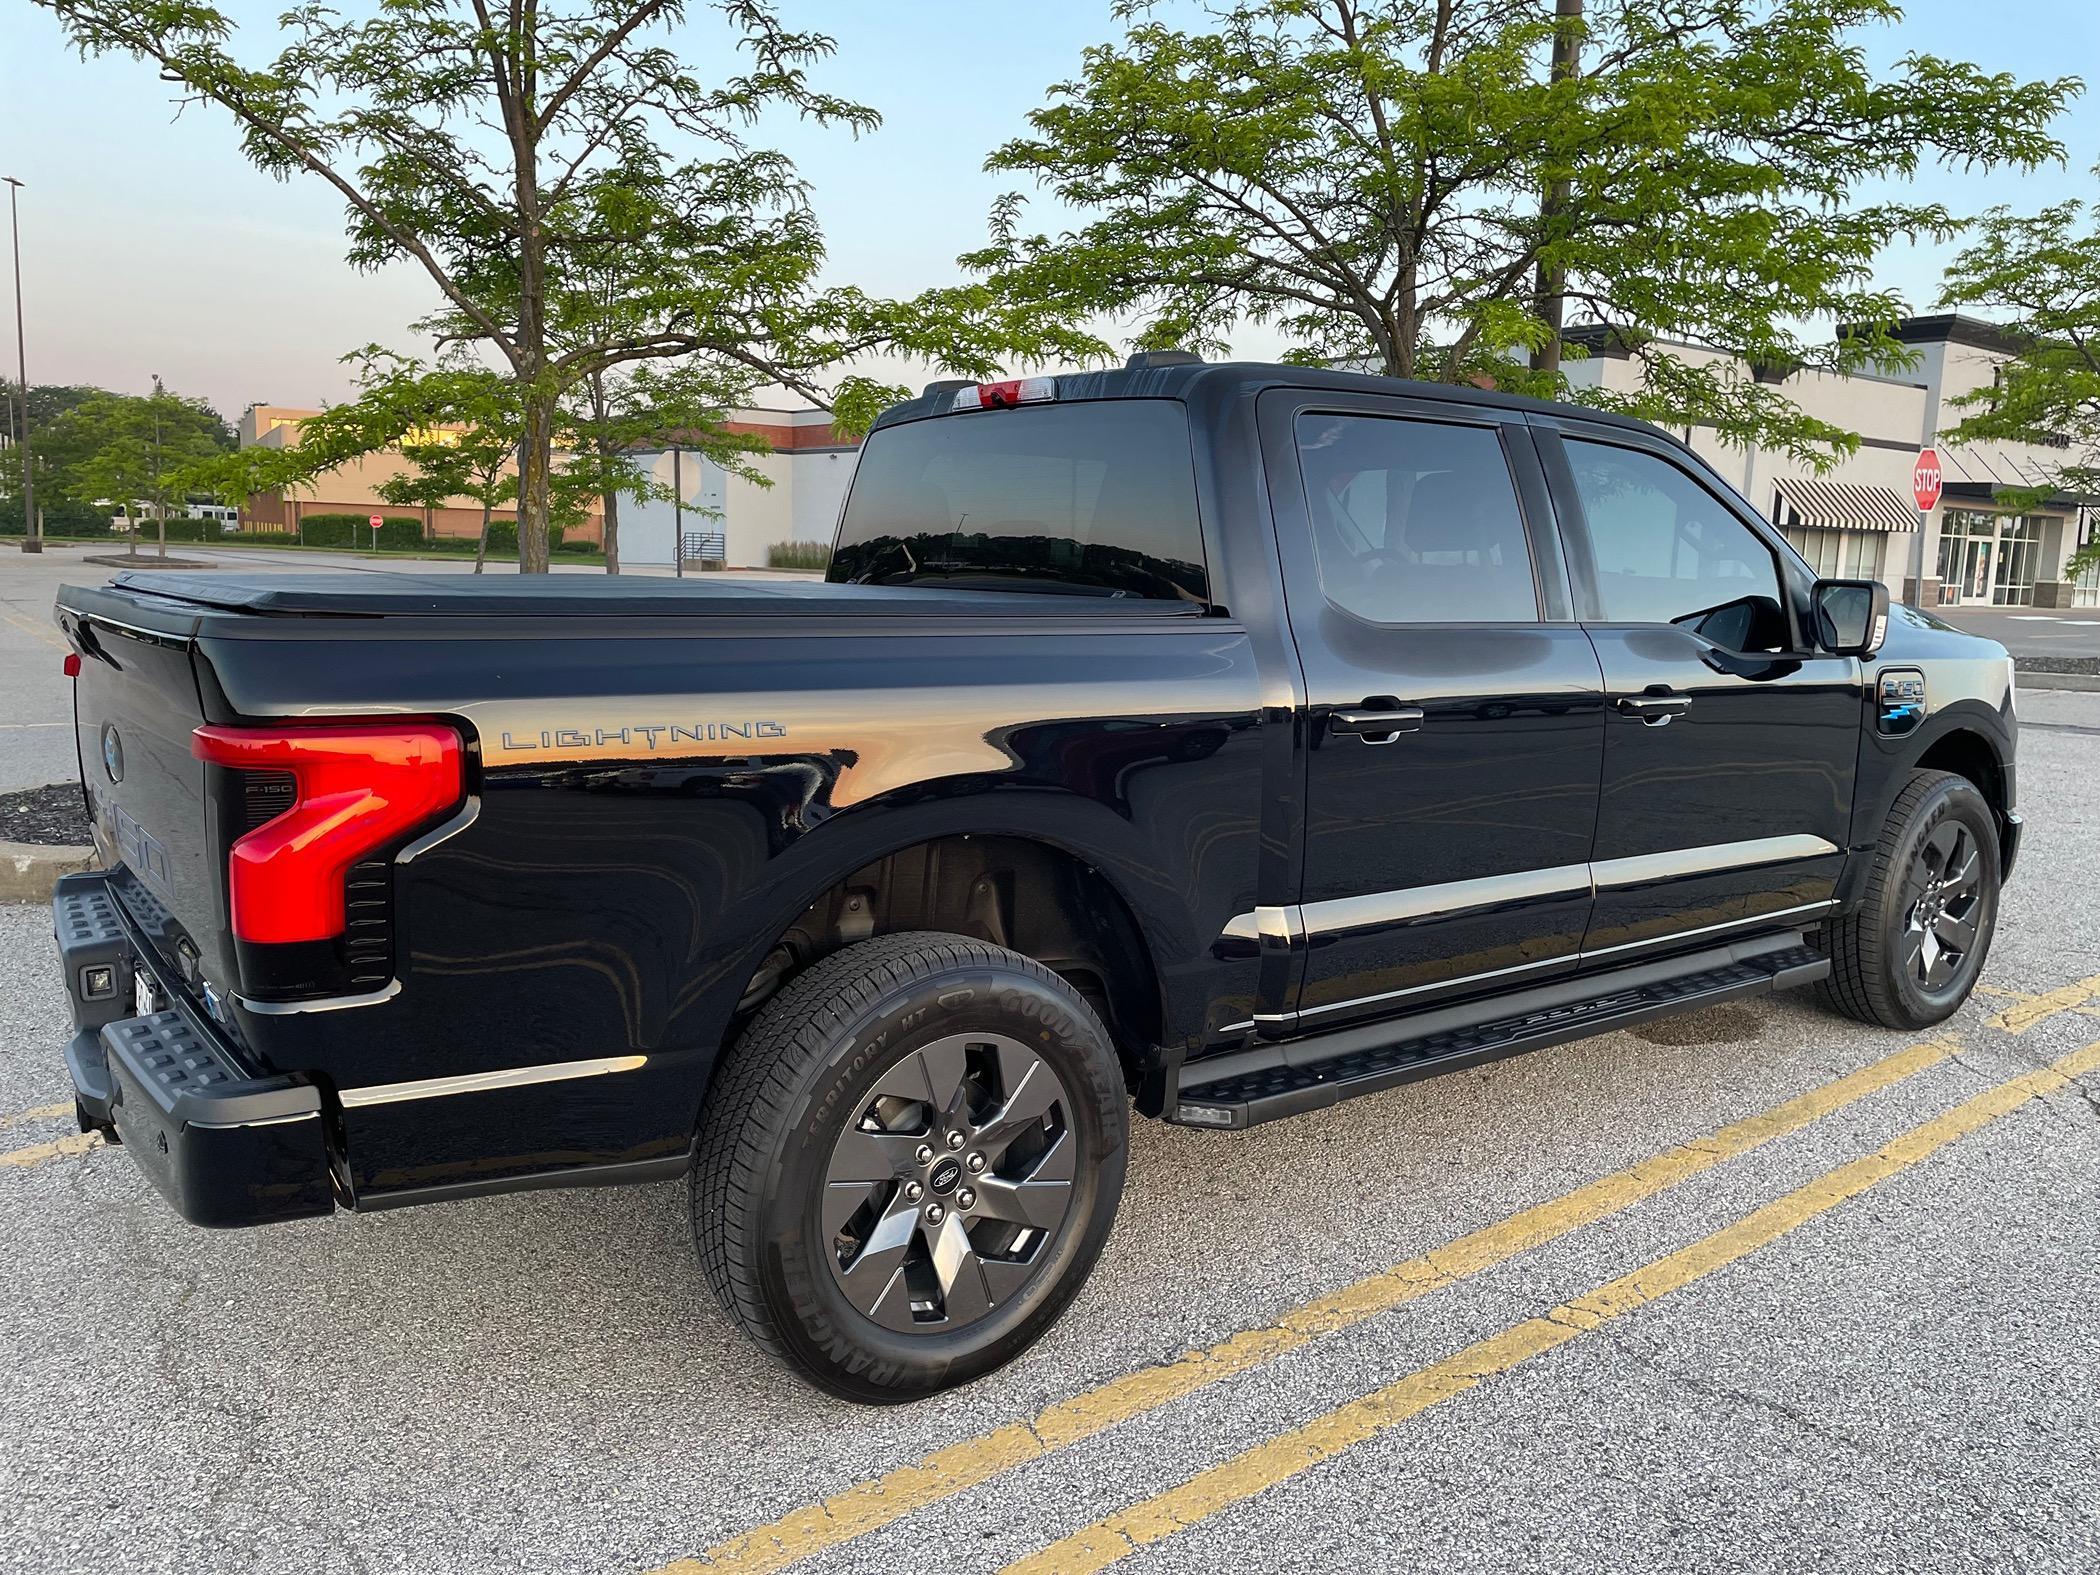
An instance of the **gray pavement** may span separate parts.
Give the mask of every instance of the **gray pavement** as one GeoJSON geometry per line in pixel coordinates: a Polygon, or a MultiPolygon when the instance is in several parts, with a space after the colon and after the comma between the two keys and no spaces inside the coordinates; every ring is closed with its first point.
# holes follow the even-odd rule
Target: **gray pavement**
{"type": "MultiPolygon", "coordinates": [[[[37,1154],[70,1131],[57,1048],[66,1018],[42,910],[0,907],[0,1571],[550,1571],[642,1575],[1131,1373],[1275,1320],[1341,1287],[1870,1065],[1919,1041],[1858,1027],[1794,996],[1737,1004],[1484,1067],[1235,1136],[1138,1124],[1126,1204],[1102,1264],[1070,1313],[1032,1354],[965,1391],[904,1409],[861,1410],[819,1397],[759,1358],[713,1305],[691,1255],[683,1186],[535,1194],[222,1234],[182,1225],[119,1150],[37,1154]]],[[[1232,1458],[1290,1429],[1327,1429],[1348,1403],[1719,1230],[2004,1081],[2100,1039],[2100,895],[2087,879],[2100,836],[2100,695],[2023,694],[2022,802],[2032,827],[1981,995],[1954,1022],[1959,1047],[1891,1085],[1576,1231],[950,1494],[910,1479],[862,1537],[834,1540],[870,1499],[802,1517],[829,1542],[804,1569],[989,1572],[1216,1466],[1217,1511],[1129,1556],[1128,1571],[1447,1569],[1488,1571],[2090,1571],[2100,1566],[2100,1340],[2100,1075],[2036,1098],[1675,1292],[1510,1368],[1270,1488],[1232,1458]]]]}
{"type": "Polygon", "coordinates": [[[1934,609],[1936,616],[1963,629],[2000,641],[2015,656],[2092,658],[2100,656],[2100,607],[2046,609],[2016,607],[1951,607],[1934,609]]]}

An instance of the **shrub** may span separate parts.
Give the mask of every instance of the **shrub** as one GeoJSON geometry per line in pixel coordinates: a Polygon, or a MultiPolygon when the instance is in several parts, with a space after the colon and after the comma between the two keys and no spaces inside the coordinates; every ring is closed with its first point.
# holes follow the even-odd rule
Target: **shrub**
{"type": "Polygon", "coordinates": [[[420,520],[412,518],[386,517],[378,531],[378,544],[381,549],[412,550],[423,545],[423,528],[420,520]]]}
{"type": "Polygon", "coordinates": [[[570,554],[592,554],[599,550],[597,544],[586,540],[572,541],[562,540],[555,543],[552,550],[559,553],[570,554]]]}
{"type": "Polygon", "coordinates": [[[356,533],[366,527],[367,516],[342,513],[306,514],[299,519],[298,536],[308,546],[346,547],[355,544],[356,533]]]}
{"type": "Polygon", "coordinates": [[[237,535],[225,537],[227,545],[295,546],[299,544],[299,537],[293,532],[287,530],[270,529],[266,530],[245,530],[237,535]]]}
{"type": "Polygon", "coordinates": [[[791,541],[772,544],[767,550],[768,567],[787,569],[823,570],[827,568],[831,557],[831,549],[828,543],[791,541]]]}

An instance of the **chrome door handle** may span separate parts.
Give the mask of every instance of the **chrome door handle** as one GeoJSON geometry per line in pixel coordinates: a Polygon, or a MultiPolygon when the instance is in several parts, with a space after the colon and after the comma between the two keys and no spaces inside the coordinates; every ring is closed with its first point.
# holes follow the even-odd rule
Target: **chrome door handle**
{"type": "Polygon", "coordinates": [[[1365,743],[1374,745],[1391,744],[1402,734],[1420,731],[1424,721],[1424,711],[1417,706],[1380,710],[1345,710],[1330,712],[1327,729],[1332,733],[1357,735],[1365,743]]]}
{"type": "Polygon", "coordinates": [[[1615,704],[1619,711],[1636,717],[1648,726],[1665,726],[1674,718],[1688,711],[1692,703],[1690,697],[1679,695],[1642,695],[1620,697],[1615,704]]]}

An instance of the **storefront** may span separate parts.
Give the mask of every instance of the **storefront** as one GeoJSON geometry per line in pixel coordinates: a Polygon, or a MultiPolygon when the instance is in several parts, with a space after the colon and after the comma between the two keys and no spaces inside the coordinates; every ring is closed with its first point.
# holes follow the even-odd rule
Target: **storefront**
{"type": "Polygon", "coordinates": [[[2054,519],[1971,508],[1947,507],[1941,517],[1938,548],[1939,605],[2033,605],[2037,573],[2047,576],[2043,559],[2044,534],[2054,519]]]}
{"type": "Polygon", "coordinates": [[[1774,482],[1771,516],[1788,540],[1821,577],[1843,579],[1886,579],[1903,571],[1902,553],[1908,550],[1909,535],[1916,529],[1916,511],[1890,487],[1816,479],[1783,478],[1774,482]]]}

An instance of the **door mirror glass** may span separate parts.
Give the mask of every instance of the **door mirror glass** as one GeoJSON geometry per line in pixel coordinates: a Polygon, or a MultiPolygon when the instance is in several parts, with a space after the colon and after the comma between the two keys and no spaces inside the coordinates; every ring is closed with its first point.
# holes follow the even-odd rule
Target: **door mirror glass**
{"type": "Polygon", "coordinates": [[[1887,631],[1890,600],[1886,585],[1874,580],[1818,580],[1813,593],[1817,639],[1822,648],[1836,655],[1871,657],[1879,651],[1887,631]]]}

